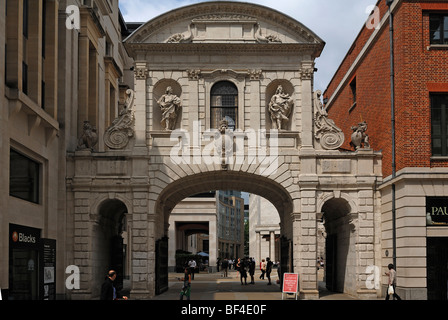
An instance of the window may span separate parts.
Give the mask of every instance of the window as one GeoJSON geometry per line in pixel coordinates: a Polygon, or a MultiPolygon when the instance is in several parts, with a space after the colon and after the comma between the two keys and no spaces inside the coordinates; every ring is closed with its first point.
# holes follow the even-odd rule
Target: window
{"type": "Polygon", "coordinates": [[[39,172],[40,164],[19,153],[12,149],[10,151],[10,181],[9,185],[10,195],[11,196],[35,203],[39,203],[39,172]]]}
{"type": "Polygon", "coordinates": [[[352,95],[352,103],[351,108],[355,107],[357,100],[357,92],[356,77],[355,77],[350,84],[350,87],[352,95]]]}
{"type": "Polygon", "coordinates": [[[22,92],[26,94],[28,94],[28,66],[23,60],[22,65],[22,92]]]}
{"type": "Polygon", "coordinates": [[[448,14],[434,14],[430,15],[430,43],[433,44],[448,44],[448,14]]]}
{"type": "Polygon", "coordinates": [[[29,0],[23,0],[23,34],[25,38],[28,38],[28,31],[29,21],[29,0]]]}
{"type": "Polygon", "coordinates": [[[448,141],[447,137],[448,129],[447,113],[448,101],[448,94],[432,94],[431,97],[431,126],[432,154],[434,156],[448,156],[448,141]]]}
{"type": "Polygon", "coordinates": [[[233,83],[227,81],[223,81],[215,84],[211,91],[211,111],[210,128],[219,128],[220,121],[224,119],[228,121],[229,129],[235,130],[237,126],[238,106],[238,91],[236,87],[233,83]]]}

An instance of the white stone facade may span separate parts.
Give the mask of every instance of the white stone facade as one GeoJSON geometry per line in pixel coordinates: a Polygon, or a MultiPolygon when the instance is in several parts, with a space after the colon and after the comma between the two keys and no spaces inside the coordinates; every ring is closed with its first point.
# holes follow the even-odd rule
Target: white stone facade
{"type": "MultiPolygon", "coordinates": [[[[58,252],[62,252],[58,266],[77,265],[81,272],[81,289],[70,291],[64,288],[64,270],[58,270],[58,291],[73,299],[98,298],[100,285],[111,263],[112,239],[119,237],[126,252],[123,269],[133,299],[149,298],[165,289],[167,277],[170,214],[177,204],[189,196],[212,190],[239,190],[259,195],[269,201],[278,211],[282,270],[300,274],[300,292],[303,298],[318,297],[316,261],[317,255],[317,224],[323,216],[328,226],[327,232],[348,251],[347,260],[335,256],[338,276],[343,282],[334,282],[338,288],[361,297],[377,296],[378,290],[366,287],[369,265],[381,265],[380,240],[380,200],[377,186],[381,181],[381,154],[363,148],[354,153],[337,151],[339,133],[326,118],[320,103],[318,91],[313,88],[314,62],[324,48],[324,42],[305,26],[283,14],[262,6],[237,2],[218,1],[203,3],[173,10],[148,22],[125,40],[124,45],[134,61],[131,65],[117,44],[112,57],[119,63],[116,72],[128,80],[131,67],[134,73],[133,82],[126,87],[131,89],[127,106],[133,120],[132,133],[128,142],[113,150],[104,141],[105,132],[123,112],[106,108],[114,92],[111,86],[103,86],[115,67],[107,58],[105,38],[86,8],[84,17],[86,22],[78,39],[78,33],[64,29],[60,38],[70,46],[62,46],[61,69],[74,76],[80,68],[80,78],[63,77],[61,96],[65,110],[59,117],[61,128],[51,118],[15,112],[15,100],[2,87],[0,92],[6,95],[5,106],[0,114],[2,147],[11,141],[20,142],[46,166],[54,161],[60,164],[58,171],[46,170],[46,206],[40,207],[32,218],[26,212],[15,218],[1,214],[2,223],[31,221],[34,226],[43,228],[47,237],[58,237],[58,252]],[[210,130],[212,88],[221,81],[232,83],[237,89],[237,121],[235,131],[224,137],[234,147],[231,153],[219,153],[219,141],[210,130]],[[157,102],[169,86],[179,98],[182,106],[173,131],[165,131],[160,123],[162,113],[157,102]],[[281,131],[273,130],[268,105],[280,84],[293,105],[281,131]],[[96,121],[98,133],[98,147],[76,151],[84,120],[96,121]],[[86,77],[92,76],[84,66],[85,58],[97,67],[99,56],[101,66],[94,74],[101,92],[92,92],[86,77]],[[62,95],[79,85],[79,94],[62,95]],[[96,48],[99,55],[87,55],[88,47],[96,48]],[[28,136],[16,131],[19,127],[29,128],[28,136]],[[51,153],[56,150],[68,150],[67,154],[51,153]],[[30,133],[37,139],[30,143],[30,133]],[[219,157],[211,156],[214,149],[219,157]],[[99,98],[87,101],[92,95],[99,98]],[[11,113],[17,121],[11,122],[11,113]]],[[[1,199],[13,207],[16,200],[7,197],[8,177],[1,171],[1,199]]],[[[102,17],[98,22],[111,33],[118,30],[115,19],[102,17]]],[[[7,232],[2,232],[2,257],[7,257],[7,232]]],[[[1,273],[0,284],[7,283],[7,273],[1,273]]],[[[31,211],[27,203],[23,211],[31,211]]]]}

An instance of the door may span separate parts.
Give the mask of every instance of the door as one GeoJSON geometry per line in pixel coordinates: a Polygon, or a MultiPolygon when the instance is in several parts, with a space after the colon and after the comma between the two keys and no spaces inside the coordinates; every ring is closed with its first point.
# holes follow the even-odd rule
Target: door
{"type": "Polygon", "coordinates": [[[123,290],[124,268],[124,261],[125,257],[124,252],[123,238],[120,236],[114,236],[112,239],[112,245],[111,243],[112,248],[111,253],[111,269],[116,271],[117,275],[115,282],[115,287],[119,290],[123,290]]]}
{"type": "Polygon", "coordinates": [[[448,282],[448,238],[444,237],[438,238],[439,237],[428,238],[427,239],[427,282],[428,300],[447,300],[448,282]]]}
{"type": "Polygon", "coordinates": [[[331,291],[337,291],[337,284],[336,269],[337,263],[336,259],[337,255],[337,235],[328,235],[326,239],[326,253],[325,270],[326,284],[326,288],[331,291]]]}

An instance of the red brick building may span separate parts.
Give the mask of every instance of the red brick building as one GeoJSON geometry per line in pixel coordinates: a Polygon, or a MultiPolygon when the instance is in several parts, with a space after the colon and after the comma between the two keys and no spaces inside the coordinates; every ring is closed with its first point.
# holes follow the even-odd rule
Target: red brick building
{"type": "Polygon", "coordinates": [[[382,195],[382,271],[382,275],[386,270],[386,266],[394,261],[397,267],[398,281],[397,292],[407,299],[447,299],[448,252],[448,217],[446,208],[448,204],[448,0],[433,1],[401,0],[388,1],[379,0],[376,5],[380,16],[374,16],[364,25],[324,93],[328,114],[344,132],[346,137],[343,149],[354,150],[350,143],[351,127],[363,121],[367,121],[370,148],[382,152],[383,181],[379,182],[378,188],[382,195]],[[392,95],[391,83],[393,83],[395,129],[395,172],[393,167],[392,95]],[[392,13],[393,37],[393,82],[391,77],[391,51],[390,12],[392,13]]]}

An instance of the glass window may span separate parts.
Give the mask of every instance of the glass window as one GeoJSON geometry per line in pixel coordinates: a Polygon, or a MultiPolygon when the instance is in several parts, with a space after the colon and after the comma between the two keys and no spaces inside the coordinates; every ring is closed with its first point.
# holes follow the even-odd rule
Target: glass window
{"type": "Polygon", "coordinates": [[[432,129],[431,133],[432,147],[432,156],[448,156],[448,141],[447,137],[448,129],[447,113],[448,99],[448,94],[432,94],[431,97],[431,123],[432,129]]]}
{"type": "Polygon", "coordinates": [[[448,44],[448,14],[434,14],[430,15],[430,43],[433,44],[448,44]]]}
{"type": "Polygon", "coordinates": [[[11,148],[10,153],[10,195],[15,197],[35,203],[39,203],[39,163],[38,163],[15,151],[11,148]]]}
{"type": "Polygon", "coordinates": [[[237,126],[238,106],[238,91],[235,85],[228,81],[223,81],[215,84],[211,91],[211,115],[210,124],[211,128],[219,128],[220,121],[224,119],[228,121],[229,130],[230,129],[234,130],[237,126]]]}

